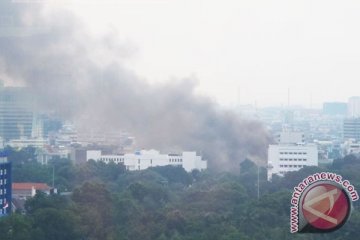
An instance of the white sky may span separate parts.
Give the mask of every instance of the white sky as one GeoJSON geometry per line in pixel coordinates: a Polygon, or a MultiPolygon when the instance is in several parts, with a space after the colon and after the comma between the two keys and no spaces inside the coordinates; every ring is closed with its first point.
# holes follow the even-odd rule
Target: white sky
{"type": "Polygon", "coordinates": [[[236,105],[240,98],[240,104],[256,104],[262,106],[287,104],[288,87],[290,91],[290,104],[297,104],[319,106],[324,101],[347,101],[348,97],[360,94],[360,1],[306,0],[299,1],[279,0],[220,0],[121,0],[113,1],[79,0],[67,6],[72,9],[84,20],[95,33],[117,32],[119,41],[129,45],[136,52],[126,62],[127,66],[141,76],[152,82],[161,81],[171,81],[172,77],[181,78],[195,75],[199,82],[198,91],[211,97],[226,106],[236,105]]]}

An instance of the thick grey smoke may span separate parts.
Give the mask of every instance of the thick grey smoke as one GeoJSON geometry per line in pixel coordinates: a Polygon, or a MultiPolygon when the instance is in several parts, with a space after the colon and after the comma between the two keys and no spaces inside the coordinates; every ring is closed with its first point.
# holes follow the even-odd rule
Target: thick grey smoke
{"type": "Polygon", "coordinates": [[[116,44],[116,36],[108,36],[97,38],[89,35],[81,22],[68,12],[59,10],[43,15],[43,6],[36,4],[13,3],[9,1],[0,3],[1,13],[6,22],[1,25],[0,48],[0,78],[13,83],[23,83],[34,92],[41,107],[61,114],[65,118],[75,121],[84,128],[97,128],[101,130],[122,129],[131,132],[136,138],[139,147],[163,150],[194,150],[202,153],[209,161],[210,167],[220,170],[231,170],[238,169],[238,163],[248,156],[259,159],[265,159],[269,137],[261,124],[257,122],[240,119],[232,113],[220,109],[208,99],[194,94],[195,81],[190,79],[157,85],[150,85],[130,71],[123,67],[122,61],[126,61],[126,47],[116,44]]]}

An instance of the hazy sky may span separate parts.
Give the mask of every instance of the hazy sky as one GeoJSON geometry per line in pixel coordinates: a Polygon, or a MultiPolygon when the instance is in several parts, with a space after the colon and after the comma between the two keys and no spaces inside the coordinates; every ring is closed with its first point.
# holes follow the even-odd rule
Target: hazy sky
{"type": "Polygon", "coordinates": [[[198,80],[198,91],[213,98],[223,105],[252,104],[256,102],[258,106],[279,105],[287,105],[288,88],[290,91],[290,104],[297,104],[319,106],[324,101],[347,101],[348,97],[360,94],[360,1],[304,0],[300,1],[278,0],[219,1],[203,0],[140,0],[94,1],[84,0],[66,5],[79,15],[94,33],[110,33],[118,35],[119,42],[125,44],[129,57],[123,62],[142,77],[152,82],[163,81],[192,76],[198,80]]]}

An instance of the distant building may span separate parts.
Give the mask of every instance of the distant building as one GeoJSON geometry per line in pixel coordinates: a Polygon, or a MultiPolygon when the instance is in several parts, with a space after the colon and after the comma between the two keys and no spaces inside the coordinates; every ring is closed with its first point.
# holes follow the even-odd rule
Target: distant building
{"type": "Polygon", "coordinates": [[[344,140],[352,139],[358,141],[360,140],[360,118],[348,118],[343,120],[343,136],[344,140]]]}
{"type": "Polygon", "coordinates": [[[346,140],[343,145],[342,144],[343,150],[345,155],[354,154],[360,154],[360,142],[356,141],[353,139],[348,139],[350,140],[346,140]]]}
{"type": "Polygon", "coordinates": [[[40,191],[44,193],[49,195],[52,191],[53,190],[51,187],[44,183],[30,183],[26,182],[28,183],[12,183],[12,190],[13,198],[16,199],[27,199],[35,196],[38,191],[40,191]]]}
{"type": "Polygon", "coordinates": [[[48,139],[38,138],[21,138],[19,139],[14,139],[7,142],[7,145],[13,148],[17,148],[19,149],[28,147],[41,148],[45,147],[49,143],[48,139]]]}
{"type": "Polygon", "coordinates": [[[347,103],[343,102],[325,102],[323,105],[323,113],[324,115],[335,116],[345,116],[347,115],[348,107],[347,103]]]}
{"type": "Polygon", "coordinates": [[[295,144],[304,143],[305,141],[305,135],[303,132],[289,131],[282,131],[276,135],[276,139],[277,143],[282,144],[295,144]]]}
{"type": "Polygon", "coordinates": [[[356,96],[349,98],[348,103],[348,117],[353,118],[359,118],[360,116],[360,96],[356,96]]]}
{"type": "Polygon", "coordinates": [[[41,132],[41,124],[39,120],[35,115],[33,109],[33,102],[31,97],[24,87],[3,87],[0,82],[0,136],[6,141],[23,138],[38,137],[41,132]]]}
{"type": "Polygon", "coordinates": [[[180,166],[189,172],[196,169],[199,170],[203,170],[207,168],[207,161],[202,160],[201,156],[196,155],[196,152],[184,152],[180,154],[161,154],[155,150],[142,150],[134,153],[113,155],[102,155],[102,152],[99,150],[88,150],[86,157],[87,161],[91,159],[97,161],[102,161],[106,163],[112,162],[120,164],[124,164],[127,170],[133,171],[136,170],[143,170],[151,167],[172,165],[173,166],[180,166]]]}
{"type": "Polygon", "coordinates": [[[268,152],[268,178],[269,182],[272,178],[272,175],[275,174],[282,176],[287,172],[296,171],[306,166],[318,166],[318,151],[316,145],[304,144],[283,144],[279,145],[269,145],[268,152]]]}
{"type": "Polygon", "coordinates": [[[0,152],[0,217],[6,215],[10,214],[12,209],[12,200],[11,202],[12,197],[11,180],[12,182],[11,173],[11,163],[7,162],[7,160],[6,155],[2,152],[0,152]]]}

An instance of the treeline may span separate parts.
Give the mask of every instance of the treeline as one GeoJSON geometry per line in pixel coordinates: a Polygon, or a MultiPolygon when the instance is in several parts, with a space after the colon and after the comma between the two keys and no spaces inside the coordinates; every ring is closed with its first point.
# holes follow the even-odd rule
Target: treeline
{"type": "Polygon", "coordinates": [[[33,149],[25,149],[19,152],[10,151],[9,158],[13,163],[13,173],[14,181],[43,181],[51,184],[53,166],[55,171],[55,184],[62,191],[72,191],[71,195],[67,196],[38,194],[26,202],[26,215],[14,214],[0,220],[1,239],[8,240],[68,240],[175,240],[217,240],[298,239],[310,240],[315,239],[358,239],[360,222],[359,206],[356,202],[350,219],[344,227],[333,233],[323,234],[289,234],[289,221],[290,199],[293,187],[310,174],[321,171],[330,171],[340,174],[356,187],[360,187],[360,159],[354,156],[348,156],[343,159],[339,159],[326,168],[308,167],[296,172],[289,173],[283,178],[274,178],[272,182],[266,182],[266,170],[247,160],[241,163],[241,171],[237,174],[193,171],[191,174],[178,167],[157,167],[143,171],[127,172],[121,165],[97,163],[92,161],[79,165],[74,165],[67,159],[58,159],[47,166],[40,165],[35,161],[33,149]]]}

